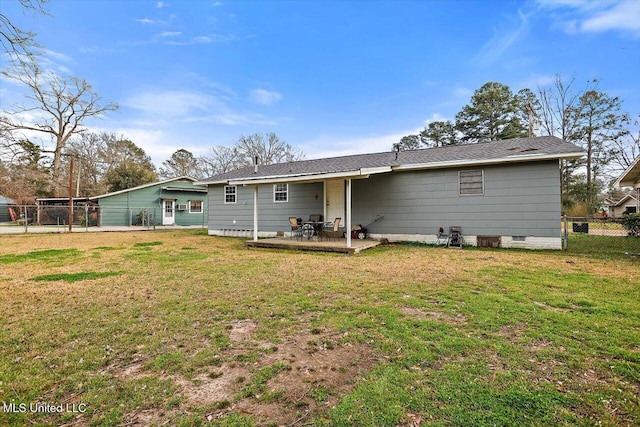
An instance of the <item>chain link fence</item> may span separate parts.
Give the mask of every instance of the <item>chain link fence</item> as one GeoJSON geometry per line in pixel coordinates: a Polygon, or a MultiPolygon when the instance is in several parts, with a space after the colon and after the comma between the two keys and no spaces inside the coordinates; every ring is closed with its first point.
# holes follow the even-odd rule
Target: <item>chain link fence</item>
{"type": "Polygon", "coordinates": [[[624,254],[634,256],[640,256],[640,230],[636,227],[629,227],[627,217],[617,218],[595,217],[564,217],[562,223],[564,249],[571,253],[612,254],[624,254]]]}
{"type": "MultiPolygon", "coordinates": [[[[88,231],[99,231],[96,229],[113,229],[129,227],[138,227],[146,229],[155,229],[163,224],[163,210],[159,207],[104,207],[94,204],[86,204],[73,206],[70,213],[69,205],[34,205],[0,204],[0,234],[5,233],[56,231],[63,231],[68,230],[70,221],[72,229],[84,229],[88,231]]],[[[188,213],[176,211],[171,211],[172,217],[164,224],[206,228],[206,212],[196,213],[188,213]],[[178,214],[183,216],[178,218],[178,214]]]]}

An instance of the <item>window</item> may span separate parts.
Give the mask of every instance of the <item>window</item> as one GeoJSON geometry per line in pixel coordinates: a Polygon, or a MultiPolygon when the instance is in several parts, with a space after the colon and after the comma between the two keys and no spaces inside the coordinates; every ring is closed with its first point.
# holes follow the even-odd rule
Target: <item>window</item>
{"type": "Polygon", "coordinates": [[[288,184],[276,184],[273,186],[274,190],[274,202],[287,202],[288,200],[288,184]]]}
{"type": "Polygon", "coordinates": [[[484,195],[484,177],[483,170],[467,170],[465,171],[459,171],[459,195],[484,195]]]}
{"type": "Polygon", "coordinates": [[[190,200],[189,203],[189,212],[192,213],[202,213],[203,209],[202,208],[202,200],[190,200]]]}
{"type": "Polygon", "coordinates": [[[224,203],[227,204],[235,204],[237,200],[237,186],[225,186],[224,189],[224,203]]]}
{"type": "Polygon", "coordinates": [[[627,206],[626,205],[624,214],[634,214],[638,211],[637,210],[635,206],[627,206]]]}

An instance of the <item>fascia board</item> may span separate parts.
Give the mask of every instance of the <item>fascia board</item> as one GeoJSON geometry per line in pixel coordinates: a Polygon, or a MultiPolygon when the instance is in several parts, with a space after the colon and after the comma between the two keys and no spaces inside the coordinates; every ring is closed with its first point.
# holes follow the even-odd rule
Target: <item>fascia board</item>
{"type": "Polygon", "coordinates": [[[299,175],[286,175],[266,177],[247,179],[229,180],[228,185],[256,185],[267,184],[303,182],[316,182],[330,179],[345,178],[359,179],[364,178],[368,178],[370,174],[363,174],[361,170],[354,171],[330,173],[311,174],[299,175]]]}
{"type": "Polygon", "coordinates": [[[411,164],[396,166],[392,168],[395,171],[444,168],[469,166],[498,164],[513,163],[531,161],[562,159],[571,159],[583,157],[583,153],[567,153],[565,154],[541,155],[537,154],[514,156],[510,156],[502,158],[490,159],[478,159],[459,161],[460,160],[438,162],[434,162],[418,164],[411,164]]]}
{"type": "Polygon", "coordinates": [[[632,171],[638,167],[640,163],[640,155],[620,176],[613,184],[613,186],[618,187],[627,187],[625,186],[633,187],[635,182],[637,182],[640,177],[640,173],[636,173],[633,177],[632,171]]]}

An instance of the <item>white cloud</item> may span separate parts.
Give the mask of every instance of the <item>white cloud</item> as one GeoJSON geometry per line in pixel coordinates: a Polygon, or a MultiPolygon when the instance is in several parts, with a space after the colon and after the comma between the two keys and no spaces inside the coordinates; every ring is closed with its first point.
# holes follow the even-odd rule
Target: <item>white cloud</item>
{"type": "Polygon", "coordinates": [[[124,101],[123,105],[140,111],[146,114],[163,117],[183,118],[194,113],[194,111],[205,111],[216,103],[216,99],[210,95],[189,91],[168,90],[162,91],[150,91],[152,90],[138,93],[124,101]]]}
{"type": "Polygon", "coordinates": [[[596,33],[610,31],[617,31],[633,37],[640,37],[640,1],[634,0],[610,0],[606,1],[574,0],[536,0],[541,11],[552,11],[551,17],[554,21],[554,25],[569,34],[575,34],[589,32],[596,33]]]}
{"type": "Polygon", "coordinates": [[[141,19],[135,19],[135,21],[145,25],[150,24],[154,24],[155,22],[156,21],[147,18],[143,18],[141,19]]]}
{"type": "Polygon", "coordinates": [[[308,159],[332,157],[360,154],[391,151],[393,144],[398,142],[404,136],[419,133],[423,127],[398,132],[380,135],[374,135],[363,137],[358,137],[348,138],[330,135],[323,135],[317,138],[303,143],[298,146],[306,153],[308,159]]]}
{"type": "Polygon", "coordinates": [[[161,9],[168,6],[168,4],[164,2],[160,1],[156,3],[156,8],[161,9]]]}
{"type": "Polygon", "coordinates": [[[207,44],[212,42],[213,40],[211,37],[207,36],[197,36],[192,39],[193,43],[198,44],[207,44]]]}
{"type": "Polygon", "coordinates": [[[638,38],[640,35],[640,2],[635,0],[622,1],[611,9],[596,13],[595,15],[585,19],[582,23],[582,30],[589,32],[599,32],[613,30],[618,30],[632,34],[638,38]]]}
{"type": "Polygon", "coordinates": [[[270,105],[274,104],[278,102],[282,99],[282,94],[274,91],[270,91],[263,89],[255,89],[250,92],[249,96],[249,100],[254,103],[264,105],[270,105]]]}
{"type": "Polygon", "coordinates": [[[181,35],[182,33],[178,31],[166,31],[159,34],[158,33],[158,37],[176,37],[181,35]]]}
{"type": "Polygon", "coordinates": [[[541,75],[534,73],[527,78],[518,84],[518,87],[528,88],[535,92],[538,87],[544,87],[553,84],[556,75],[541,75]]]}
{"type": "Polygon", "coordinates": [[[494,28],[493,37],[487,42],[483,46],[473,59],[472,62],[476,63],[483,66],[488,66],[494,64],[499,58],[525,35],[529,27],[529,18],[530,14],[526,13],[522,10],[518,10],[518,14],[516,19],[504,19],[502,28],[494,28]]]}

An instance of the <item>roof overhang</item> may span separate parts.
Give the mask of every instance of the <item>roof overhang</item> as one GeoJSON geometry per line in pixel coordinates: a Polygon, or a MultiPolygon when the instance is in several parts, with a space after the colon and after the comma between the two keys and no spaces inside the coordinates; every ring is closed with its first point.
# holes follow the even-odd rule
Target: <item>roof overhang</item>
{"type": "Polygon", "coordinates": [[[193,192],[206,193],[208,189],[204,188],[199,188],[194,186],[193,188],[181,187],[175,187],[167,186],[162,188],[163,191],[184,192],[193,192]]]}
{"type": "Polygon", "coordinates": [[[481,166],[481,165],[504,164],[537,161],[568,159],[576,159],[583,156],[582,152],[577,153],[555,154],[538,154],[516,155],[501,158],[489,159],[479,159],[459,160],[436,162],[417,164],[410,164],[397,166],[392,169],[395,171],[402,171],[428,169],[436,169],[458,167],[481,166]]]}
{"type": "Polygon", "coordinates": [[[504,164],[539,161],[546,161],[568,159],[577,159],[584,156],[583,150],[574,152],[549,154],[550,153],[518,154],[499,158],[487,159],[473,159],[409,164],[394,166],[386,166],[345,171],[333,172],[301,173],[250,177],[212,181],[197,181],[194,185],[254,185],[284,183],[300,183],[319,182],[332,179],[365,179],[371,175],[399,171],[421,170],[479,166],[483,165],[504,164]]]}
{"type": "Polygon", "coordinates": [[[347,171],[323,173],[293,174],[239,179],[220,182],[216,182],[217,184],[240,185],[255,185],[285,183],[299,183],[320,182],[333,179],[366,179],[372,174],[386,173],[393,171],[389,165],[385,167],[365,168],[351,171],[347,171]]]}
{"type": "Polygon", "coordinates": [[[614,183],[614,186],[619,187],[629,187],[640,188],[640,155],[620,176],[614,183]]]}

